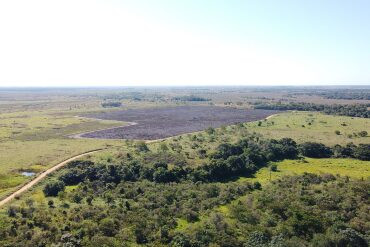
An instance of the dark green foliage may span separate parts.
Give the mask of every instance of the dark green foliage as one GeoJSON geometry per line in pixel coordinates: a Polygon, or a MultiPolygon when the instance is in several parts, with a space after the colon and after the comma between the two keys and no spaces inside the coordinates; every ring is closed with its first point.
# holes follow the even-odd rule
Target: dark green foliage
{"type": "Polygon", "coordinates": [[[99,229],[103,235],[112,237],[113,236],[117,233],[117,225],[115,223],[113,219],[109,218],[103,218],[99,223],[99,229]]]}
{"type": "Polygon", "coordinates": [[[211,135],[214,134],[215,134],[215,129],[211,127],[210,127],[206,129],[207,134],[211,135]]]}
{"type": "Polygon", "coordinates": [[[368,132],[366,131],[361,131],[357,134],[361,137],[366,137],[368,134],[368,132]]]}
{"type": "Polygon", "coordinates": [[[45,196],[57,196],[59,192],[60,192],[64,191],[65,187],[65,184],[61,181],[51,181],[46,184],[43,190],[45,196]]]}
{"type": "Polygon", "coordinates": [[[101,106],[105,108],[114,107],[121,107],[122,105],[122,103],[118,101],[116,102],[104,102],[100,105],[103,105],[101,106]]]}
{"type": "Polygon", "coordinates": [[[334,157],[350,158],[354,158],[362,160],[369,161],[370,159],[370,144],[360,144],[357,146],[351,143],[345,146],[335,145],[331,150],[333,154],[334,157]]]}
{"type": "Polygon", "coordinates": [[[301,102],[279,103],[267,103],[257,102],[254,106],[255,109],[276,110],[288,110],[311,111],[317,111],[332,115],[341,115],[346,116],[357,117],[370,118],[370,112],[367,105],[363,104],[339,105],[328,105],[309,103],[301,102]]]}
{"type": "Polygon", "coordinates": [[[321,143],[309,142],[305,142],[307,143],[300,144],[299,147],[300,151],[302,154],[302,155],[313,158],[327,158],[331,156],[332,154],[332,152],[330,148],[321,143]]]}
{"type": "Polygon", "coordinates": [[[270,166],[270,171],[275,172],[278,170],[277,165],[274,164],[270,166]]]}
{"type": "Polygon", "coordinates": [[[149,151],[149,149],[145,142],[141,141],[142,142],[138,142],[136,145],[137,150],[140,152],[145,152],[149,151]]]}
{"type": "Polygon", "coordinates": [[[357,159],[369,161],[370,159],[370,144],[359,144],[359,146],[355,148],[354,147],[353,153],[353,157],[357,158],[357,159]]]}
{"type": "Polygon", "coordinates": [[[362,225],[369,220],[366,214],[368,203],[367,194],[370,189],[369,181],[349,181],[344,178],[337,178],[333,176],[320,176],[312,174],[305,174],[301,176],[286,177],[273,183],[257,193],[253,193],[245,200],[233,205],[230,211],[236,221],[239,229],[261,229],[257,232],[253,230],[246,239],[246,246],[367,246],[365,235],[369,232],[369,226],[362,225]],[[271,245],[281,243],[282,238],[284,245],[271,245]]]}
{"type": "Polygon", "coordinates": [[[192,95],[188,95],[190,96],[185,96],[173,97],[172,100],[177,101],[195,101],[200,102],[204,101],[208,101],[212,100],[210,99],[205,98],[192,95]]]}
{"type": "MultiPolygon", "coordinates": [[[[189,166],[181,151],[179,153],[167,150],[135,152],[129,157],[123,155],[101,163],[86,161],[74,161],[57,173],[58,180],[52,180],[45,185],[44,192],[46,196],[56,196],[60,191],[64,191],[64,185],[78,185],[73,191],[66,191],[43,206],[37,205],[30,201],[18,207],[10,207],[4,221],[0,217],[0,246],[96,246],[122,246],[140,244],[147,246],[269,246],[364,246],[368,232],[367,201],[369,186],[368,181],[354,181],[329,175],[318,176],[313,174],[283,178],[271,184],[262,186],[257,180],[254,184],[234,180],[242,176],[251,176],[261,168],[267,166],[269,162],[296,158],[308,150],[325,158],[328,153],[336,157],[344,157],[369,158],[369,145],[350,145],[344,147],[337,145],[331,149],[320,144],[307,143],[298,146],[292,139],[267,140],[255,135],[249,135],[235,143],[223,143],[212,152],[207,149],[207,158],[201,166],[189,166]],[[227,216],[215,209],[224,204],[229,204],[227,216]],[[186,222],[193,227],[179,227],[178,222],[186,222]]],[[[201,139],[201,135],[197,135],[196,140],[201,139]]],[[[203,153],[196,152],[200,158],[203,153]]]]}
{"type": "Polygon", "coordinates": [[[344,90],[340,90],[336,89],[331,91],[329,90],[325,92],[321,92],[316,94],[325,98],[332,99],[338,99],[357,100],[370,100],[370,91],[366,89],[360,89],[344,90]]]}

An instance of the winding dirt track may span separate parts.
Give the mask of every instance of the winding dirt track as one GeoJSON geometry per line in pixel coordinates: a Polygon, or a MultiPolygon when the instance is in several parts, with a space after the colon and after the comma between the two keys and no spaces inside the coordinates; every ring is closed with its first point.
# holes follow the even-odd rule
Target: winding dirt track
{"type": "Polygon", "coordinates": [[[2,200],[0,202],[0,207],[4,206],[4,205],[12,200],[17,196],[26,191],[36,184],[44,178],[49,174],[62,167],[68,163],[79,158],[92,154],[99,151],[104,150],[102,149],[97,149],[95,150],[89,151],[72,157],[46,170],[40,174],[28,183],[23,186],[13,193],[2,200]]]}

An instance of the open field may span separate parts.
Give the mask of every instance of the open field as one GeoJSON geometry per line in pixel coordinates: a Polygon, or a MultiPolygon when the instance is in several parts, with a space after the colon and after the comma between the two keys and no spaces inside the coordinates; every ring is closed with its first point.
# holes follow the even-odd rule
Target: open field
{"type": "Polygon", "coordinates": [[[359,131],[366,131],[370,134],[370,120],[363,118],[357,118],[342,116],[336,116],[313,112],[286,112],[275,115],[264,121],[258,127],[258,122],[247,123],[247,129],[250,131],[254,131],[270,138],[278,138],[289,137],[295,140],[299,143],[309,141],[321,142],[327,145],[344,144],[352,142],[356,144],[363,143],[370,143],[370,136],[364,137],[358,136],[359,131]],[[334,132],[337,130],[341,131],[339,135],[334,132]]]}
{"type": "Polygon", "coordinates": [[[1,113],[0,119],[0,198],[7,194],[16,187],[28,181],[31,178],[21,175],[21,172],[26,171],[38,173],[43,171],[51,166],[72,156],[91,150],[99,148],[104,148],[108,145],[112,145],[116,143],[115,141],[106,141],[87,139],[83,139],[77,140],[68,138],[68,135],[79,133],[85,131],[103,129],[117,126],[121,126],[125,123],[114,121],[108,121],[94,120],[76,117],[76,112],[83,111],[88,111],[88,109],[70,110],[68,105],[62,105],[59,111],[51,109],[47,110],[14,111],[9,113],[1,113]]]}
{"type": "Polygon", "coordinates": [[[370,170],[369,161],[364,161],[352,159],[335,159],[333,158],[323,159],[305,158],[302,160],[286,160],[279,162],[272,163],[277,165],[277,172],[270,172],[269,167],[261,168],[256,174],[254,178],[241,178],[240,181],[247,181],[251,182],[258,181],[262,184],[265,184],[276,179],[289,175],[299,175],[305,173],[313,173],[321,175],[324,174],[330,174],[343,176],[347,176],[353,179],[370,179],[370,170]]]}
{"type": "Polygon", "coordinates": [[[277,111],[253,110],[208,106],[179,106],[179,107],[135,109],[122,111],[116,111],[104,113],[87,115],[88,117],[107,120],[113,120],[138,123],[137,124],[125,127],[98,131],[82,135],[82,137],[108,139],[136,139],[151,140],[160,139],[176,135],[204,130],[209,127],[219,127],[223,125],[227,125],[264,119],[270,115],[278,113],[277,111]]]}

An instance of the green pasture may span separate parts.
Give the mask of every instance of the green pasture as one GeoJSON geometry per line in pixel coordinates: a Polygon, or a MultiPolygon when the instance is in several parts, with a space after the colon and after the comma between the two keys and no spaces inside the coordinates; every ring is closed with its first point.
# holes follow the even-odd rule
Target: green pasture
{"type": "Polygon", "coordinates": [[[264,121],[261,121],[261,126],[258,126],[258,121],[249,123],[246,124],[248,130],[263,134],[267,138],[278,138],[289,137],[299,142],[311,141],[320,142],[330,146],[337,144],[345,144],[352,142],[356,144],[363,143],[370,143],[370,119],[328,115],[315,112],[285,112],[273,116],[264,121]],[[366,131],[369,133],[367,137],[354,136],[354,132],[356,135],[361,131],[366,131]],[[337,130],[341,131],[339,135],[334,132],[337,130]]]}
{"type": "Polygon", "coordinates": [[[76,113],[62,112],[58,114],[52,111],[30,111],[28,112],[22,112],[4,113],[0,115],[0,198],[7,194],[16,187],[31,179],[20,175],[20,171],[32,171],[38,173],[72,156],[91,150],[99,148],[104,148],[108,145],[113,145],[120,144],[120,141],[89,139],[73,139],[68,137],[74,134],[125,125],[123,122],[113,121],[106,121],[77,117],[76,113]]]}

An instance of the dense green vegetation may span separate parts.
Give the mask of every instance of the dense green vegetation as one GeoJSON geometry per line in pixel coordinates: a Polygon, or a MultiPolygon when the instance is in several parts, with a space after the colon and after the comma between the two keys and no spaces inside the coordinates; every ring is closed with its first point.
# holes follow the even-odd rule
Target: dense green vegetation
{"type": "Polygon", "coordinates": [[[340,99],[359,100],[370,100],[370,90],[363,89],[361,90],[352,90],[354,91],[346,90],[335,90],[326,92],[322,92],[316,94],[329,99],[340,99]]]}
{"type": "Polygon", "coordinates": [[[258,102],[254,104],[254,108],[257,109],[280,110],[288,110],[311,111],[317,111],[333,115],[338,115],[355,117],[370,118],[370,110],[368,110],[368,105],[363,104],[343,105],[336,104],[334,105],[317,104],[311,103],[298,102],[282,103],[272,103],[258,102]]]}
{"type": "MultiPolygon", "coordinates": [[[[239,181],[236,178],[250,176],[270,162],[288,159],[298,159],[301,153],[324,152],[323,157],[334,154],[333,150],[323,145],[312,143],[296,144],[292,139],[266,140],[257,135],[250,134],[235,143],[221,143],[202,166],[189,166],[185,157],[181,152],[171,152],[163,146],[159,151],[151,151],[144,142],[139,142],[136,146],[136,151],[113,159],[109,158],[105,162],[75,161],[59,172],[57,177],[49,179],[43,190],[44,194],[49,197],[47,205],[35,205],[33,200],[29,199],[17,206],[9,206],[6,217],[1,218],[2,226],[0,232],[2,246],[46,246],[52,243],[69,246],[122,246],[122,244],[144,244],[154,246],[205,246],[211,244],[222,246],[250,246],[287,243],[291,246],[302,243],[331,242],[342,241],[363,243],[367,228],[359,221],[356,227],[347,222],[356,221],[352,215],[363,214],[366,202],[362,195],[369,185],[365,182],[351,182],[330,176],[320,177],[312,175],[282,180],[267,190],[257,181],[251,183],[239,181]],[[339,200],[334,194],[332,204],[345,200],[345,195],[341,190],[346,191],[356,185],[360,188],[353,191],[357,199],[353,205],[357,211],[343,219],[340,214],[336,216],[318,217],[328,211],[344,212],[347,208],[318,208],[314,216],[309,212],[316,206],[316,195],[336,193],[342,196],[339,200]],[[250,198],[246,203],[232,208],[232,224],[212,210],[218,206],[228,204],[246,195],[250,198]],[[317,185],[323,185],[320,192],[309,193],[317,185]],[[340,187],[340,191],[336,192],[331,186],[340,187]],[[73,185],[74,190],[65,190],[73,185]],[[187,222],[181,227],[181,221],[187,222]],[[281,204],[274,203],[277,199],[281,204]],[[339,223],[333,227],[333,222],[339,223]]],[[[207,133],[214,134],[214,129],[208,129],[207,133]]],[[[331,197],[323,196],[323,200],[331,197]]],[[[199,156],[205,155],[199,152],[199,156]]]]}
{"type": "MultiPolygon", "coordinates": [[[[231,206],[228,219],[219,219],[218,225],[223,221],[225,225],[223,232],[225,242],[228,231],[237,233],[232,237],[236,246],[243,244],[247,246],[368,246],[369,231],[368,200],[368,193],[370,189],[370,181],[351,181],[347,178],[342,178],[331,175],[323,175],[305,174],[301,176],[285,177],[274,182],[258,192],[248,194],[243,200],[239,200],[231,206]],[[226,223],[231,220],[233,222],[231,227],[226,223]]],[[[207,230],[207,225],[202,228],[207,230]]]]}

